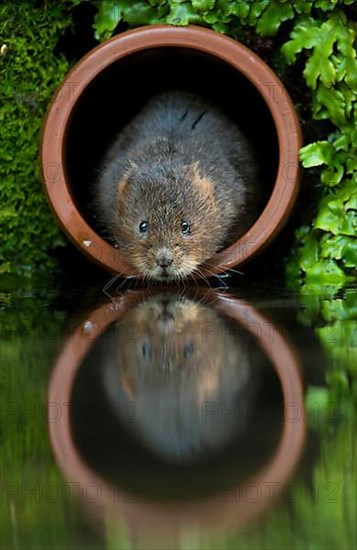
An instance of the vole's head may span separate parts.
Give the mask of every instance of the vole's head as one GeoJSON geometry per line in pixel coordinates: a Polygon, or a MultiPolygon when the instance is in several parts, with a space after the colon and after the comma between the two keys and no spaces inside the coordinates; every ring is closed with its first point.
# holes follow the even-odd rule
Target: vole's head
{"type": "Polygon", "coordinates": [[[133,164],[126,174],[118,184],[117,203],[114,222],[112,228],[113,235],[124,257],[143,275],[151,279],[166,281],[183,279],[196,270],[200,264],[212,256],[223,243],[222,225],[214,193],[213,185],[209,178],[201,174],[197,166],[190,166],[180,169],[168,163],[161,163],[154,166],[139,167],[133,164]]]}
{"type": "Polygon", "coordinates": [[[215,310],[181,296],[162,294],[134,307],[117,323],[115,333],[118,361],[114,360],[107,386],[122,419],[131,421],[128,415],[122,413],[129,407],[135,405],[138,415],[129,427],[130,432],[162,457],[181,461],[199,457],[211,450],[217,450],[238,434],[240,429],[246,429],[246,416],[239,419],[232,414],[223,421],[220,413],[213,414],[202,420],[207,403],[223,403],[230,411],[236,407],[237,399],[242,410],[252,405],[250,367],[248,349],[245,341],[232,332],[215,310]]]}

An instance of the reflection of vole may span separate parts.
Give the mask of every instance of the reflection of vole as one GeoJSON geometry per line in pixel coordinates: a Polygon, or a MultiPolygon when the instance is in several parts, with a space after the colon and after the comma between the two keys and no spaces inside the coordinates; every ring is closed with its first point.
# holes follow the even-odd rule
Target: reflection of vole
{"type": "Polygon", "coordinates": [[[224,324],[223,320],[211,309],[186,299],[176,299],[166,294],[132,309],[116,326],[118,361],[105,368],[106,389],[117,411],[125,411],[125,403],[134,403],[137,410],[136,421],[130,425],[130,431],[137,433],[143,441],[170,458],[182,459],[198,455],[206,449],[218,449],[246,427],[246,419],[238,407],[253,401],[252,381],[250,360],[247,341],[236,337],[224,324]]]}
{"type": "Polygon", "coordinates": [[[125,258],[146,277],[158,280],[180,280],[196,270],[200,264],[211,257],[224,246],[233,242],[246,231],[256,218],[257,193],[254,161],[248,143],[239,130],[224,114],[202,99],[184,92],[168,92],[152,98],[144,109],[126,126],[111,148],[102,166],[97,188],[95,205],[101,222],[112,240],[116,243],[125,258]]]}

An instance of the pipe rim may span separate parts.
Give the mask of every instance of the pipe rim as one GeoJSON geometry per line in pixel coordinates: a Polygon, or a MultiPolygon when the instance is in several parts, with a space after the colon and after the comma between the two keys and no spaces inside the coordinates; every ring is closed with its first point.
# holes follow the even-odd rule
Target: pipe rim
{"type": "Polygon", "coordinates": [[[120,252],[98,235],[83,218],[71,198],[70,185],[66,172],[64,153],[65,136],[68,122],[80,96],[93,79],[111,64],[129,55],[152,48],[182,47],[204,53],[225,62],[242,74],[260,93],[272,117],[276,129],[279,149],[279,159],[275,183],[269,199],[253,226],[233,244],[209,259],[209,270],[206,263],[202,265],[200,271],[205,276],[221,273],[232,267],[241,265],[253,257],[270,243],[285,224],[293,207],[298,192],[300,171],[298,153],[302,143],[301,129],[293,104],[280,80],[260,58],[246,47],[233,39],[210,30],[196,26],[178,27],[163,25],[149,25],[119,34],[88,52],[71,70],[53,98],[46,116],[42,131],[40,161],[44,189],[53,212],[62,228],[75,245],[95,262],[109,271],[126,276],[139,276],[138,272],[121,256],[120,252]]]}

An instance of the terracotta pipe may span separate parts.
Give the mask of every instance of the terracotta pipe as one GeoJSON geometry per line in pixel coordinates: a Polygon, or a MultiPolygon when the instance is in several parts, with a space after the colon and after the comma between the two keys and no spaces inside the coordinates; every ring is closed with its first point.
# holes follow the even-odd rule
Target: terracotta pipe
{"type": "Polygon", "coordinates": [[[223,502],[220,494],[213,495],[206,501],[164,502],[158,503],[142,497],[136,503],[123,488],[114,488],[87,463],[76,447],[71,426],[70,406],[73,386],[83,359],[97,340],[111,324],[122,318],[129,309],[153,296],[172,292],[172,288],[161,287],[150,291],[146,289],[122,294],[113,302],[104,303],[85,317],[65,343],[56,360],[50,377],[48,391],[49,422],[48,426],[52,449],[57,463],[65,478],[77,483],[79,498],[83,497],[82,489],[93,484],[99,488],[101,497],[95,505],[90,504],[91,512],[95,515],[102,517],[104,511],[113,513],[119,523],[119,518],[133,530],[145,537],[148,533],[157,532],[158,526],[161,533],[174,533],[191,523],[211,529],[236,529],[258,517],[281,498],[281,494],[300,460],[305,443],[306,427],[303,384],[299,359],[294,347],[285,334],[266,317],[249,303],[229,295],[212,290],[192,288],[185,295],[203,305],[211,307],[224,316],[231,319],[255,338],[257,343],[271,363],[280,381],[284,404],[284,422],[281,437],[273,454],[261,468],[241,484],[242,489],[254,485],[262,490],[261,496],[255,501],[239,500],[231,495],[223,502]],[[275,497],[270,491],[273,482],[275,497]],[[112,498],[115,490],[117,498],[112,498]]]}
{"type": "MultiPolygon", "coordinates": [[[[278,143],[278,156],[276,174],[273,179],[273,186],[264,208],[254,225],[236,242],[209,260],[209,272],[202,269],[206,276],[223,272],[229,268],[241,265],[257,254],[274,239],[288,218],[295,201],[299,186],[299,169],[298,152],[302,143],[300,127],[294,107],[281,82],[269,67],[256,55],[237,41],[207,29],[194,26],[184,27],[159,26],[152,25],[119,34],[91,51],[75,65],[57,92],[49,108],[43,129],[41,148],[41,166],[44,188],[52,210],[66,234],[83,253],[108,271],[126,276],[137,275],[133,267],[126,262],[121,253],[102,238],[84,215],[78,204],[69,166],[70,154],[66,148],[71,137],[71,121],[86,94],[105,71],[118,64],[117,94],[119,102],[121,90],[129,84],[120,80],[120,63],[128,62],[139,55],[157,55],[169,49],[184,55],[201,55],[212,61],[212,86],[214,86],[214,64],[220,63],[241,79],[245,80],[259,95],[271,117],[278,143]]],[[[88,187],[89,181],[80,182],[84,189],[88,187]]],[[[144,81],[141,89],[145,89],[144,81]]]]}

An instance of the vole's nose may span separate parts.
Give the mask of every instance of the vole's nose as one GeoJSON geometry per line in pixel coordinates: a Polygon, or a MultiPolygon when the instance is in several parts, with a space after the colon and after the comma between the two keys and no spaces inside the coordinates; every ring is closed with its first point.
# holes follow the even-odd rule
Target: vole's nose
{"type": "Polygon", "coordinates": [[[157,254],[156,259],[157,265],[163,268],[167,268],[168,267],[173,263],[173,259],[168,249],[161,249],[157,254]]]}

